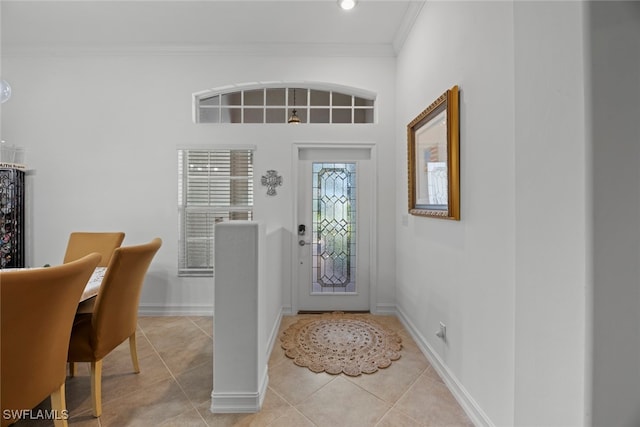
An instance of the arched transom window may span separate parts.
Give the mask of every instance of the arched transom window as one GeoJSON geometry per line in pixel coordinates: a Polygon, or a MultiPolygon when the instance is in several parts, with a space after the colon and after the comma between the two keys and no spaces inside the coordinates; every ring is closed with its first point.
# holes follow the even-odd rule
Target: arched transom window
{"type": "Polygon", "coordinates": [[[300,123],[351,124],[360,124],[375,123],[375,94],[361,90],[342,86],[294,83],[294,84],[262,85],[246,85],[207,90],[193,95],[194,105],[194,122],[199,123],[234,123],[257,124],[288,123],[293,113],[300,119],[300,123]]]}

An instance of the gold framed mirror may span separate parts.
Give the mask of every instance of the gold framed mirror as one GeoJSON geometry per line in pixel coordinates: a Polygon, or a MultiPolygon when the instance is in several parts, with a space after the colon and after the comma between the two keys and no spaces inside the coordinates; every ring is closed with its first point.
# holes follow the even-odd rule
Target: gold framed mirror
{"type": "Polygon", "coordinates": [[[407,125],[408,137],[408,165],[409,213],[413,215],[456,220],[460,220],[459,114],[459,86],[454,86],[439,97],[407,125]]]}

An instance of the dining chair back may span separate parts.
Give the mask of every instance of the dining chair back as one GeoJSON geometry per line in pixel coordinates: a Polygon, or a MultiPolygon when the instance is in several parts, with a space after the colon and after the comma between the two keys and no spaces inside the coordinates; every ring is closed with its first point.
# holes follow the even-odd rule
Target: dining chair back
{"type": "Polygon", "coordinates": [[[67,351],[74,318],[80,297],[91,275],[101,258],[99,253],[93,253],[72,262],[55,267],[0,271],[0,360],[1,382],[0,389],[1,423],[3,427],[17,420],[21,412],[31,410],[46,398],[51,395],[52,414],[56,416],[55,425],[66,426],[65,384],[67,351]]]}
{"type": "Polygon", "coordinates": [[[63,262],[66,263],[80,258],[89,253],[96,252],[101,254],[102,258],[98,266],[101,267],[107,267],[115,249],[121,246],[125,236],[125,232],[72,232],[69,237],[63,262]]]}
{"type": "Polygon", "coordinates": [[[135,372],[139,373],[135,336],[139,301],[142,287],[149,267],[162,242],[159,237],[148,243],[134,246],[126,246],[116,249],[107,269],[91,313],[78,313],[75,318],[69,347],[68,358],[72,375],[75,371],[74,362],[90,362],[92,391],[93,412],[96,417],[101,416],[101,379],[102,359],[125,340],[129,339],[131,356],[135,372]]]}

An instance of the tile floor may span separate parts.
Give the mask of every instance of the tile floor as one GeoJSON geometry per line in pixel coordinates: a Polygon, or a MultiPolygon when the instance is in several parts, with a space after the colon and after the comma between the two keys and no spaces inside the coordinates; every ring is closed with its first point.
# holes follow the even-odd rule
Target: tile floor
{"type": "MultiPolygon", "coordinates": [[[[91,414],[89,369],[86,363],[78,364],[78,375],[66,381],[67,407],[70,413],[69,425],[75,427],[122,426],[202,427],[253,426],[294,427],[317,426],[343,427],[468,426],[473,425],[397,318],[393,316],[374,316],[377,321],[398,332],[403,341],[402,357],[388,368],[369,375],[364,374],[358,377],[336,376],[324,373],[317,374],[293,364],[276,344],[269,361],[269,384],[262,410],[256,414],[212,414],[209,410],[212,387],[213,319],[209,317],[140,317],[138,324],[138,349],[141,374],[133,374],[128,347],[126,342],[103,360],[103,415],[97,420],[91,414]]],[[[53,425],[51,422],[21,420],[14,427],[53,425]]],[[[285,316],[281,325],[282,330],[303,316],[285,316]]],[[[48,399],[41,404],[41,408],[50,408],[48,399]]]]}

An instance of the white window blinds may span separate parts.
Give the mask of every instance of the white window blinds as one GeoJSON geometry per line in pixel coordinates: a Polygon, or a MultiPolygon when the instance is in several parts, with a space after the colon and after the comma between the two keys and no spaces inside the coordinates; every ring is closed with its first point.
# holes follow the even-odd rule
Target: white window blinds
{"type": "Polygon", "coordinates": [[[179,219],[179,257],[178,276],[212,276],[214,272],[214,229],[217,222],[232,220],[252,220],[253,198],[253,149],[178,149],[178,197],[179,219]]]}

